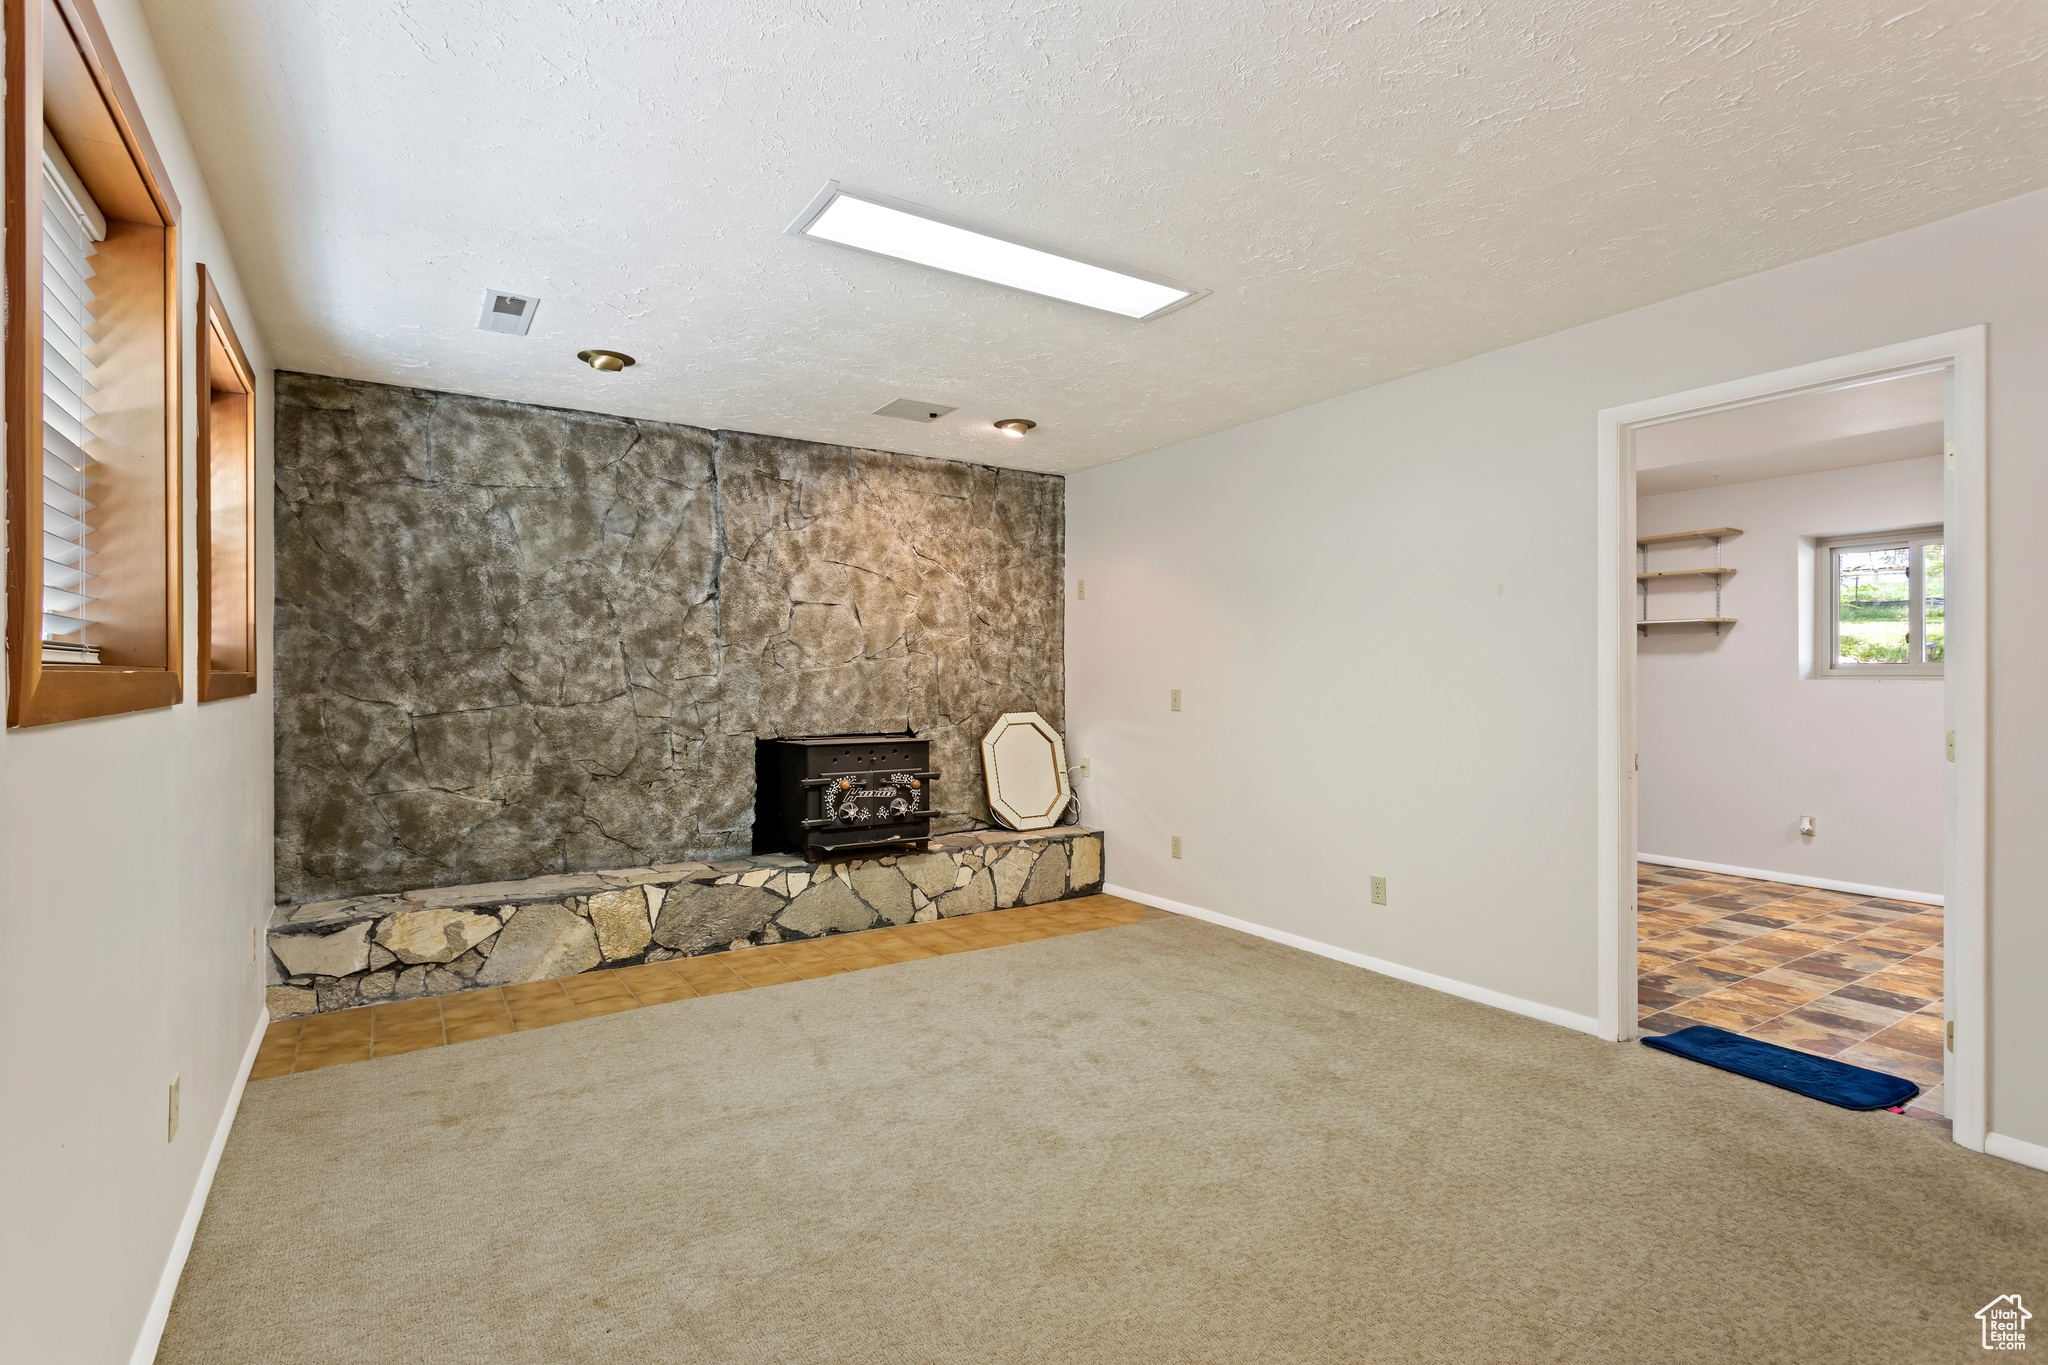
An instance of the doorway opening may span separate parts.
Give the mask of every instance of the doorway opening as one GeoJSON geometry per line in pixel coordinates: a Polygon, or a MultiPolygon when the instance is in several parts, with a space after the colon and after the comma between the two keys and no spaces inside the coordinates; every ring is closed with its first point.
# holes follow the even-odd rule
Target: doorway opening
{"type": "Polygon", "coordinates": [[[1946,366],[1812,391],[1648,427],[1636,433],[1637,538],[1638,1031],[1658,1036],[1700,1024],[1901,1077],[1922,1088],[1905,1112],[1943,1124],[1942,838],[1945,597],[1943,510],[1946,366]]]}
{"type": "Polygon", "coordinates": [[[1983,387],[1984,335],[1981,327],[1601,413],[1602,650],[1603,828],[1602,1027],[1619,1040],[1701,1023],[1912,1079],[1924,1092],[1909,1113],[1950,1123],[1957,1142],[1983,1149],[1983,387]]]}

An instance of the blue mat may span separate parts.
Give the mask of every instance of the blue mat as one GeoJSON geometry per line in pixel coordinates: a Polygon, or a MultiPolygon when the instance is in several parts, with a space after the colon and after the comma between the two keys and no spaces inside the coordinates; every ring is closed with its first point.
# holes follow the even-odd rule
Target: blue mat
{"type": "Polygon", "coordinates": [[[1902,1078],[1801,1052],[1701,1024],[1666,1035],[1642,1037],[1642,1044],[1851,1110],[1872,1110],[1897,1106],[1921,1093],[1918,1086],[1902,1078]]]}

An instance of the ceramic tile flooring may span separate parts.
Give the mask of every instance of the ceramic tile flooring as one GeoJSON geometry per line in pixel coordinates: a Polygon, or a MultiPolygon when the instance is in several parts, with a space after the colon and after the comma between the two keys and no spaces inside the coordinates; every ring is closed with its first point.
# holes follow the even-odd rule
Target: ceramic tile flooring
{"type": "Polygon", "coordinates": [[[1166,913],[1115,896],[1099,895],[1044,904],[582,974],[549,980],[357,1008],[270,1023],[249,1079],[255,1081],[670,1002],[797,981],[900,962],[1075,933],[1163,917],[1166,913]]]}
{"type": "Polygon", "coordinates": [[[1638,1012],[1643,1033],[1660,1034],[1701,1023],[1903,1077],[1924,1087],[1907,1112],[1921,1118],[1943,1115],[1942,908],[1640,863],[1639,876],[1638,1012]]]}

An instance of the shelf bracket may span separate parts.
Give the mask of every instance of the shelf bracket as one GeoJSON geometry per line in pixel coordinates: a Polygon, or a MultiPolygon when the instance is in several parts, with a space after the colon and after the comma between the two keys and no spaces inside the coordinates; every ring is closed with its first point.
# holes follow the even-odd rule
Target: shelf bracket
{"type": "MultiPolygon", "coordinates": [[[[1717,573],[1713,575],[1715,601],[1714,606],[1714,614],[1717,619],[1723,615],[1722,596],[1722,576],[1717,573]]],[[[1715,569],[1721,568],[1721,556],[1722,540],[1718,535],[1709,537],[1713,547],[1715,569]]],[[[1716,637],[1720,637],[1722,628],[1717,620],[1714,630],[1716,637]]]]}
{"type": "MultiPolygon", "coordinates": [[[[1639,576],[1639,593],[1640,605],[1639,620],[1648,621],[1648,579],[1639,576]]],[[[1639,543],[1638,547],[1639,561],[1639,575],[1645,575],[1649,572],[1647,546],[1639,543]]]]}

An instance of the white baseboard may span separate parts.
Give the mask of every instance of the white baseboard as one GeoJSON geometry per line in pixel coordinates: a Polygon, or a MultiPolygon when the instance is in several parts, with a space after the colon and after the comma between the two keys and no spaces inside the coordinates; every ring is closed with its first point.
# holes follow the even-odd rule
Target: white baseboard
{"type": "Polygon", "coordinates": [[[1240,919],[1132,889],[1105,884],[1104,892],[1177,914],[1199,919],[1465,999],[1596,1036],[1601,1036],[1597,1018],[1574,1013],[1380,959],[1240,919]]]}
{"type": "Polygon", "coordinates": [[[2039,1170],[2048,1171],[2048,1146],[2042,1146],[1992,1132],[1986,1134],[1983,1150],[1986,1154],[1998,1157],[2039,1170]]]}
{"type": "Polygon", "coordinates": [[[251,1070],[269,1022],[267,1012],[259,1008],[258,1020],[198,1176],[148,1314],[131,1357],[131,1365],[153,1365],[175,1294],[251,1070]]]}
{"type": "Polygon", "coordinates": [[[1890,888],[1693,860],[1639,853],[1636,861],[1656,865],[1742,877],[1930,905],[1944,905],[1944,897],[1939,894],[1890,888]]]}

